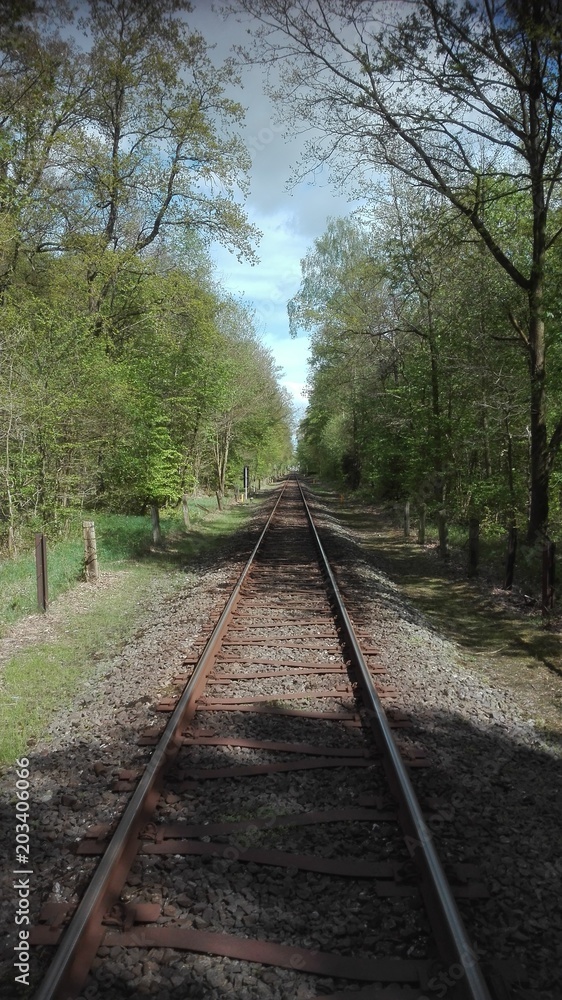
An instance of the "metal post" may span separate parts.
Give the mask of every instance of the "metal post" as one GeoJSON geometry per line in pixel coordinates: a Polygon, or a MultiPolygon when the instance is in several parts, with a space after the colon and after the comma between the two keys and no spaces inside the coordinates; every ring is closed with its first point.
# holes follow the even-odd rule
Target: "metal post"
{"type": "Polygon", "coordinates": [[[246,503],[248,499],[248,494],[249,472],[249,467],[244,465],[243,473],[244,495],[244,499],[246,503]]]}
{"type": "Polygon", "coordinates": [[[35,533],[35,540],[36,571],[37,585],[37,600],[39,609],[46,613],[48,605],[47,555],[46,548],[46,536],[42,533],[35,533]]]}

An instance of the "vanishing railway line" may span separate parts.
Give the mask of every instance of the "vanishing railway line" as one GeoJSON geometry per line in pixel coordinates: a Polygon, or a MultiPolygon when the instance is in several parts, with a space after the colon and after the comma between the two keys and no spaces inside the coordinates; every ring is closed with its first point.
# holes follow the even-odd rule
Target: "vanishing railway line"
{"type": "Polygon", "coordinates": [[[456,907],[455,895],[471,893],[469,866],[451,866],[446,878],[408,777],[408,768],[422,762],[406,755],[391,733],[408,725],[401,713],[381,707],[393,694],[378,675],[376,651],[344,608],[299,484],[291,479],[284,486],[256,546],[178,699],[160,705],[171,716],[157,743],[152,729],[139,739],[157,744],[142,775],[124,774],[122,788],[132,787],[131,798],[112,836],[98,829],[79,845],[80,854],[103,854],[92,881],[66,927],[60,927],[65,907],[48,907],[33,932],[32,943],[58,946],[35,1000],[78,997],[93,963],[92,983],[102,981],[104,998],[128,997],[126,975],[119,972],[119,955],[166,949],[166,962],[178,955],[178,987],[189,998],[189,967],[194,955],[216,955],[217,971],[212,985],[242,999],[261,996],[254,963],[273,971],[274,995],[311,997],[323,995],[323,981],[333,997],[402,1000],[445,995],[448,1000],[492,1000],[456,907]]]}

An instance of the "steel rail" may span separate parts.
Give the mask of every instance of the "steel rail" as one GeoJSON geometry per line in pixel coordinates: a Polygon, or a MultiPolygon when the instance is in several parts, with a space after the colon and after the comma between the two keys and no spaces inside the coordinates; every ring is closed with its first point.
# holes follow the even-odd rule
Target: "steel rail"
{"type": "Polygon", "coordinates": [[[407,833],[407,846],[421,871],[423,892],[428,906],[428,913],[442,957],[451,969],[455,966],[455,979],[460,974],[455,990],[447,995],[457,997],[461,1000],[493,1000],[469,939],[451,889],[432,841],[432,835],[426,824],[415,792],[393,736],[374,684],[315,525],[301,485],[297,478],[299,488],[309,523],[334,602],[337,616],[342,628],[342,639],[357,673],[378,746],[383,755],[392,789],[398,800],[403,827],[407,833]]]}
{"type": "Polygon", "coordinates": [[[264,527],[210,636],[183,692],[124,812],[88,887],[73,916],[42,982],[32,1000],[72,1000],[80,991],[86,979],[93,959],[103,937],[102,917],[116,902],[137,850],[137,837],[156,804],[164,771],[181,747],[180,732],[186,720],[194,714],[195,703],[200,694],[240,595],[241,588],[247,577],[286,488],[285,482],[264,527]]]}

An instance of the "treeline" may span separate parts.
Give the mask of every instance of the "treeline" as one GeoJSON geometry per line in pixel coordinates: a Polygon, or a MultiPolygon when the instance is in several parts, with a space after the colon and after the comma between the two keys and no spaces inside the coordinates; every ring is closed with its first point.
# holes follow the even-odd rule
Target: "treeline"
{"type": "Polygon", "coordinates": [[[248,156],[236,132],[243,110],[224,93],[234,71],[232,66],[213,67],[203,37],[190,31],[184,15],[190,6],[180,0],[155,0],[148,5],[129,0],[94,0],[80,6],[77,23],[63,0],[38,5],[27,0],[17,5],[1,4],[0,83],[0,542],[11,545],[25,527],[56,521],[62,510],[85,507],[137,513],[150,506],[176,502],[198,484],[223,493],[245,463],[262,476],[288,460],[291,450],[291,406],[271,355],[260,343],[250,309],[229,297],[214,280],[207,247],[212,238],[251,259],[256,234],[235,201],[236,190],[245,188],[248,156]]]}
{"type": "Polygon", "coordinates": [[[343,189],[373,205],[386,198],[394,221],[378,224],[352,277],[337,273],[338,290],[330,300],[326,328],[319,327],[313,400],[306,434],[311,446],[325,448],[354,481],[371,478],[381,492],[419,492],[464,510],[472,505],[493,517],[526,519],[528,543],[544,538],[559,515],[559,454],[562,441],[560,386],[560,322],[557,291],[562,231],[562,39],[559,0],[527,3],[516,0],[419,0],[414,4],[342,4],[340,0],[231,0],[231,5],[260,18],[253,59],[275,58],[282,79],[275,93],[294,130],[309,131],[310,140],[297,167],[298,176],[327,168],[343,189]],[[341,392],[332,370],[339,368],[353,402],[340,407],[341,392]],[[392,195],[392,181],[381,194],[376,189],[389,174],[410,186],[392,195]],[[330,377],[334,386],[333,406],[329,405],[324,385],[330,377]]]}
{"type": "MultiPolygon", "coordinates": [[[[379,500],[409,500],[434,512],[445,509],[450,517],[463,522],[475,516],[490,527],[525,526],[528,518],[530,479],[529,372],[526,340],[515,328],[518,315],[525,316],[525,300],[459,214],[438,194],[414,187],[394,176],[375,207],[364,211],[361,218],[334,219],[303,261],[301,290],[289,305],[294,332],[304,328],[312,333],[309,409],[299,431],[298,456],[302,467],[333,477],[379,500]]],[[[559,252],[550,256],[545,283],[544,310],[549,322],[549,362],[546,392],[550,425],[555,426],[562,414],[562,303],[560,296],[562,262],[559,252]]],[[[486,223],[510,235],[513,258],[525,252],[525,195],[503,192],[501,200],[491,200],[486,223]]],[[[550,475],[550,529],[560,532],[562,473],[558,459],[550,475]]]]}

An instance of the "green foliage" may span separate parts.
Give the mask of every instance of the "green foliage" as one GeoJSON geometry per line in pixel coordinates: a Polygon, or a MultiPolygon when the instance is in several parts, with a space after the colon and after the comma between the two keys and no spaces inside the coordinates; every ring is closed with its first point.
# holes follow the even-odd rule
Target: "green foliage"
{"type": "MultiPolygon", "coordinates": [[[[302,467],[363,490],[376,499],[425,503],[430,514],[445,506],[450,517],[461,522],[476,515],[491,532],[515,520],[522,528],[527,516],[529,462],[527,366],[523,344],[507,314],[524,310],[524,299],[515,297],[507,279],[442,200],[393,182],[384,200],[361,221],[333,221],[303,263],[302,285],[290,308],[295,333],[299,325],[312,331],[309,409],[299,431],[298,460],[302,467]]],[[[556,386],[562,371],[559,343],[553,323],[548,386],[552,427],[562,407],[556,386]]],[[[492,203],[498,230],[517,217],[517,205],[524,196],[514,193],[514,217],[506,200],[492,203]]],[[[551,481],[551,530],[560,529],[560,474],[554,470],[551,481]]],[[[557,284],[553,274],[548,286],[554,318],[557,284]]]]}
{"type": "Polygon", "coordinates": [[[258,342],[249,310],[228,298],[214,282],[206,244],[215,238],[251,260],[256,234],[234,197],[245,186],[249,158],[239,136],[243,111],[226,93],[236,74],[232,62],[213,67],[205,40],[188,26],[189,4],[181,0],[159,0],[147,5],[131,0],[93,0],[80,7],[77,27],[69,4],[55,0],[46,6],[30,4],[7,20],[0,44],[0,324],[0,548],[22,547],[32,527],[53,527],[81,508],[141,513],[148,505],[173,505],[200,483],[223,490],[234,463],[250,460],[266,470],[287,444],[291,420],[272,360],[258,342]]]}

